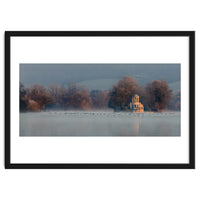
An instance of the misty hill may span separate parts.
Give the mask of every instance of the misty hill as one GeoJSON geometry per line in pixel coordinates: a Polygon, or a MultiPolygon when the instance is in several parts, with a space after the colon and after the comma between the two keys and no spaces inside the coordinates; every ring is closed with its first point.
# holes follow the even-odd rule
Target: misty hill
{"type": "MultiPolygon", "coordinates": [[[[118,79],[102,79],[98,80],[94,80],[84,81],[78,82],[78,85],[86,86],[89,90],[93,90],[97,89],[102,90],[107,90],[111,89],[112,85],[113,85],[119,81],[118,79]],[[111,87],[108,87],[109,86],[111,87]]],[[[180,82],[173,82],[168,84],[170,88],[171,89],[175,92],[181,91],[180,90],[180,82]]]]}
{"type": "Polygon", "coordinates": [[[84,85],[88,87],[88,89],[99,89],[106,90],[110,89],[112,85],[119,81],[122,77],[126,75],[134,77],[138,82],[140,84],[144,86],[147,83],[153,80],[163,80],[167,81],[171,89],[178,91],[180,90],[180,64],[20,64],[20,81],[27,86],[29,86],[35,83],[40,84],[47,86],[55,83],[59,85],[63,84],[67,85],[71,82],[76,82],[81,85],[84,85]]]}
{"type": "Polygon", "coordinates": [[[119,81],[119,79],[99,79],[95,80],[91,80],[78,82],[78,85],[82,85],[87,87],[90,90],[100,89],[101,90],[109,90],[112,86],[113,85],[119,81]]]}
{"type": "Polygon", "coordinates": [[[168,84],[170,88],[171,89],[175,92],[181,91],[180,90],[180,86],[181,88],[180,82],[172,82],[174,83],[170,83],[168,84]]]}

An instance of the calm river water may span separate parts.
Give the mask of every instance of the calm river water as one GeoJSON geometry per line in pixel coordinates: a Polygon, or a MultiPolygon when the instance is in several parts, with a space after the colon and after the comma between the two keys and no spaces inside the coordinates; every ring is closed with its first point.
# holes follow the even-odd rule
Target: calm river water
{"type": "Polygon", "coordinates": [[[114,112],[76,112],[78,111],[71,112],[65,111],[57,112],[53,111],[51,112],[29,113],[20,113],[20,136],[180,136],[180,112],[147,113],[114,112]]]}

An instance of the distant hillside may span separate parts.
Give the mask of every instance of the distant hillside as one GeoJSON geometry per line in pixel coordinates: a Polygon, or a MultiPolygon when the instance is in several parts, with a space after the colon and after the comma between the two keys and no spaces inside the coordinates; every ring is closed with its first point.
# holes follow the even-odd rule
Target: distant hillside
{"type": "MultiPolygon", "coordinates": [[[[93,90],[97,89],[102,90],[107,90],[112,89],[110,88],[120,80],[117,79],[99,79],[97,80],[82,81],[77,83],[77,84],[80,85],[87,87],[89,90],[93,90]]],[[[173,90],[173,92],[177,92],[180,91],[180,82],[173,82],[168,84],[171,90],[173,90]]],[[[142,85],[145,86],[145,85],[146,84],[142,85]]]]}
{"type": "Polygon", "coordinates": [[[181,82],[174,82],[169,84],[170,89],[174,90],[172,91],[175,92],[179,92],[181,90],[180,86],[181,88],[180,83],[181,82]]]}
{"type": "Polygon", "coordinates": [[[107,90],[111,89],[112,85],[116,84],[119,80],[117,79],[96,79],[98,80],[94,80],[84,81],[78,82],[78,85],[82,85],[87,87],[89,90],[93,90],[97,89],[102,90],[107,90]]]}
{"type": "Polygon", "coordinates": [[[168,82],[168,83],[172,89],[179,90],[180,74],[180,64],[20,64],[20,81],[27,86],[37,83],[42,85],[47,86],[51,84],[56,84],[60,85],[63,84],[67,85],[71,82],[75,82],[81,85],[85,85],[90,89],[98,89],[107,90],[111,88],[113,84],[117,83],[122,77],[126,75],[131,76],[137,80],[139,84],[144,85],[153,80],[160,80],[162,79],[168,82]]]}

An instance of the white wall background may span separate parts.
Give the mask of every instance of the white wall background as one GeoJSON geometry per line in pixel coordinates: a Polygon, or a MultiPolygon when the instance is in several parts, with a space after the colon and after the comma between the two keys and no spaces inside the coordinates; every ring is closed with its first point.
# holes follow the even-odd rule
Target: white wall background
{"type": "MultiPolygon", "coordinates": [[[[1,95],[3,98],[4,84],[4,31],[7,30],[196,30],[196,77],[198,77],[199,71],[198,65],[199,61],[198,53],[199,43],[198,39],[200,35],[200,24],[198,18],[200,17],[198,1],[191,0],[187,1],[169,0],[165,1],[153,0],[130,1],[106,0],[97,1],[91,0],[87,0],[83,1],[79,0],[68,1],[34,0],[29,1],[21,0],[16,1],[12,0],[0,0],[0,44],[1,80],[1,95]]],[[[1,130],[0,139],[1,143],[0,164],[0,189],[1,199],[40,200],[49,199],[110,199],[137,199],[141,200],[152,199],[156,200],[183,199],[200,199],[200,193],[199,189],[200,181],[200,163],[199,156],[200,148],[198,144],[200,139],[199,135],[200,127],[196,127],[196,170],[4,170],[4,101],[1,97],[0,111],[1,109],[1,130]]],[[[200,102],[200,94],[196,91],[196,102],[200,102]]],[[[197,103],[195,112],[200,111],[200,107],[197,103]]],[[[196,116],[196,123],[200,120],[198,113],[196,116]]],[[[199,78],[196,82],[196,89],[200,82],[199,78]]]]}

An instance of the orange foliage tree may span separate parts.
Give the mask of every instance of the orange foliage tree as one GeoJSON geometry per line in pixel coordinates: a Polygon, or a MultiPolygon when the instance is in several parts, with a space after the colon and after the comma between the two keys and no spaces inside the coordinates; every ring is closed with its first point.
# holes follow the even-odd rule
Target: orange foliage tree
{"type": "Polygon", "coordinates": [[[45,106],[45,105],[51,103],[51,99],[50,95],[46,90],[44,86],[37,84],[35,84],[29,88],[28,91],[28,95],[29,99],[33,100],[33,101],[37,102],[39,108],[38,109],[40,110],[46,107],[45,106]]]}
{"type": "Polygon", "coordinates": [[[70,83],[68,88],[67,89],[62,86],[61,87],[59,91],[59,102],[63,107],[65,109],[84,109],[84,110],[90,107],[91,103],[91,99],[88,93],[86,88],[79,86],[76,85],[76,83],[70,83]]]}
{"type": "Polygon", "coordinates": [[[109,107],[114,109],[115,110],[123,110],[128,109],[128,106],[131,100],[132,95],[136,94],[138,91],[139,86],[138,86],[137,82],[133,77],[129,76],[124,76],[118,83],[114,85],[109,93],[110,98],[108,104],[109,107]]]}

